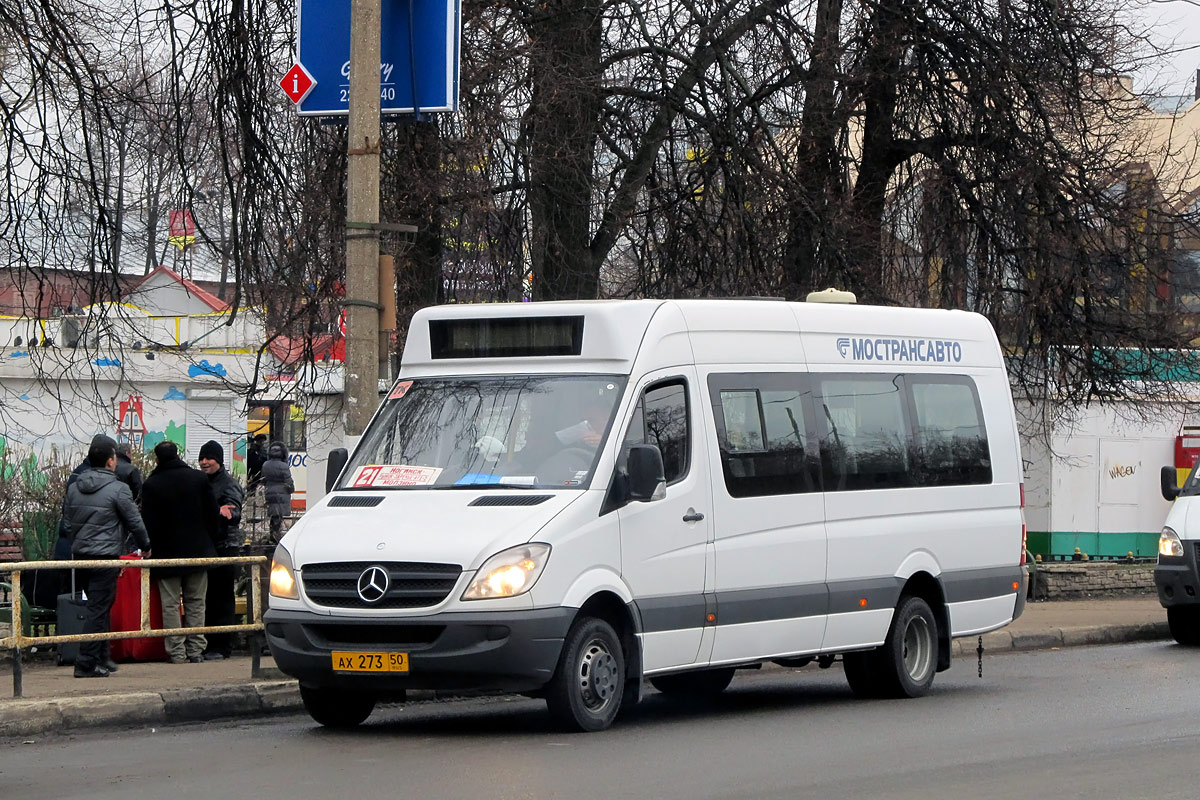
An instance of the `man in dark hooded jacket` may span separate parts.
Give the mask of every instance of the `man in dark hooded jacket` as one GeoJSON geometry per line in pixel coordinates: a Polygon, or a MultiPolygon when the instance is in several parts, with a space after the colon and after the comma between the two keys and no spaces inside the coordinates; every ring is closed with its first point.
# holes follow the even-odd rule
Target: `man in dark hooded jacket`
{"type": "MultiPolygon", "coordinates": [[[[125,539],[130,535],[142,550],[149,551],[151,543],[129,487],[118,479],[114,471],[117,461],[116,448],[111,440],[91,445],[88,455],[89,469],[79,474],[76,480],[68,485],[64,507],[63,521],[75,560],[100,560],[117,559],[126,552],[125,539]]],[[[87,598],[83,633],[104,633],[109,631],[109,616],[116,594],[119,568],[80,569],[87,598]]],[[[106,677],[117,668],[111,657],[107,640],[81,643],[74,670],[75,677],[106,677]]]]}
{"type": "MultiPolygon", "coordinates": [[[[242,542],[239,528],[243,498],[243,491],[240,485],[224,467],[222,446],[213,439],[201,446],[199,454],[199,468],[207,475],[218,505],[218,524],[217,555],[224,557],[240,555],[242,542]]],[[[206,599],[206,625],[211,626],[235,624],[235,604],[234,587],[239,567],[235,565],[223,565],[209,569],[206,599]]],[[[230,633],[209,634],[204,655],[205,660],[219,660],[231,656],[232,643],[230,633]]]]}
{"type": "Polygon", "coordinates": [[[290,516],[291,506],[291,496],[294,491],[294,482],[291,475],[287,447],[280,440],[271,443],[268,449],[268,459],[261,467],[261,481],[264,488],[272,542],[277,544],[281,536],[282,522],[285,517],[290,516]]]}
{"type": "MultiPolygon", "coordinates": [[[[210,558],[215,556],[219,513],[216,499],[208,479],[201,471],[191,468],[180,459],[175,442],[167,440],[157,444],[154,450],[157,466],[143,485],[142,514],[157,558],[210,558]]],[[[152,570],[162,597],[164,629],[204,627],[208,578],[208,567],[160,567],[152,570]]],[[[166,649],[171,663],[200,662],[207,642],[203,634],[165,637],[166,649]]]]}
{"type": "MultiPolygon", "coordinates": [[[[94,436],[89,446],[104,445],[112,446],[117,453],[118,460],[114,472],[117,478],[129,487],[135,504],[139,501],[141,488],[143,481],[140,471],[132,462],[129,456],[129,443],[118,444],[115,440],[101,433],[94,436]],[[126,450],[123,458],[121,451],[122,447],[126,450]]],[[[70,546],[64,521],[60,517],[59,538],[55,548],[54,556],[56,560],[70,560],[70,546]]],[[[71,591],[70,570],[59,570],[55,582],[53,596],[71,591]]],[[[91,469],[87,457],[74,469],[68,478],[68,488],[83,473],[91,469]]],[[[131,541],[126,540],[126,545],[130,545],[131,541]]],[[[38,605],[46,605],[45,600],[38,605]]],[[[64,517],[65,515],[65,496],[64,498],[64,517]]]]}

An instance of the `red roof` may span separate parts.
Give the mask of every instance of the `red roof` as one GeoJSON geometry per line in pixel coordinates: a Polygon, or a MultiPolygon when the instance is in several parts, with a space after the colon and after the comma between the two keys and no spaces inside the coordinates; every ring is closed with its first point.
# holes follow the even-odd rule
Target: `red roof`
{"type": "Polygon", "coordinates": [[[159,273],[164,273],[183,286],[187,292],[207,305],[215,312],[225,311],[230,308],[229,304],[201,287],[194,282],[181,276],[166,266],[159,266],[139,281],[131,288],[130,293],[135,292],[147,281],[159,273]]]}
{"type": "MultiPolygon", "coordinates": [[[[306,339],[278,336],[272,340],[268,346],[269,351],[284,365],[294,365],[306,359],[306,339]]],[[[312,359],[315,361],[330,360],[342,362],[345,357],[345,339],[327,334],[312,336],[311,343],[312,359]]]]}

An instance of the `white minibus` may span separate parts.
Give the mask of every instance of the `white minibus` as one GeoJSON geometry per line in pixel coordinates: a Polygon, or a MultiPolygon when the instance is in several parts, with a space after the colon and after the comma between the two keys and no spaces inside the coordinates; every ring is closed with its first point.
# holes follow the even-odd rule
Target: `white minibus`
{"type": "Polygon", "coordinates": [[[645,679],[665,695],[694,696],[723,692],[739,668],[841,661],[851,689],[861,696],[916,697],[950,664],[951,639],[998,629],[1022,613],[1026,591],[1022,468],[1013,405],[1000,346],[988,320],[974,313],[753,299],[560,302],[432,307],[413,316],[397,381],[352,453],[330,456],[340,471],[328,494],[289,531],[273,556],[266,633],[277,667],[299,680],[305,706],[316,721],[329,726],[357,726],[381,700],[400,700],[407,689],[514,691],[544,698],[554,719],[568,730],[602,730],[641,695],[645,679]]]}
{"type": "Polygon", "coordinates": [[[1164,499],[1173,502],[1161,532],[1154,578],[1160,604],[1166,609],[1169,629],[1173,637],[1179,644],[1191,647],[1200,646],[1200,515],[1200,462],[1197,462],[1179,486],[1179,470],[1173,466],[1164,466],[1161,471],[1161,489],[1164,499]]]}

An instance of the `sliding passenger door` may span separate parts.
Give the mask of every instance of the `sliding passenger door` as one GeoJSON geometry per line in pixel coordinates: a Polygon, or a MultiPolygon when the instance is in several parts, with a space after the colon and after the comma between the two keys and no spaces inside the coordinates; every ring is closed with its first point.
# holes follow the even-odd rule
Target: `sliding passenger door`
{"type": "Polygon", "coordinates": [[[717,447],[712,456],[712,479],[715,568],[714,582],[717,622],[711,663],[715,664],[815,652],[821,648],[828,605],[825,582],[826,544],[822,496],[819,491],[812,401],[808,376],[802,373],[739,373],[714,371],[706,376],[710,411],[715,425],[717,447]]]}

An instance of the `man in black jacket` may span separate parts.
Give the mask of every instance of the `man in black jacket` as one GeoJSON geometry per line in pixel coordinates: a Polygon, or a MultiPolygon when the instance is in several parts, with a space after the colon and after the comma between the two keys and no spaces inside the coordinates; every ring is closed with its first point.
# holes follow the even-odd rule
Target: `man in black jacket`
{"type": "Polygon", "coordinates": [[[252,492],[260,480],[263,466],[268,459],[267,444],[267,436],[263,434],[257,434],[250,441],[250,445],[246,452],[247,474],[247,490],[252,492]]]}
{"type": "MultiPolygon", "coordinates": [[[[215,556],[219,513],[216,499],[208,479],[201,471],[191,468],[180,459],[175,442],[166,440],[157,444],[154,450],[157,466],[144,483],[142,490],[142,513],[156,558],[210,558],[215,556]]],[[[151,571],[157,581],[162,599],[164,629],[205,626],[208,567],[160,567],[151,571]],[[182,621],[180,611],[181,600],[183,607],[182,621]]],[[[165,638],[166,649],[171,663],[201,662],[207,639],[202,633],[185,636],[169,636],[165,638]]]]}
{"type": "MultiPolygon", "coordinates": [[[[88,455],[89,470],[83,472],[68,486],[64,507],[63,523],[76,560],[103,560],[116,559],[126,552],[125,540],[130,534],[142,550],[149,551],[151,543],[129,487],[118,479],[114,471],[117,461],[115,445],[110,440],[91,445],[88,455]]],[[[87,598],[83,633],[104,633],[109,631],[109,616],[116,594],[119,568],[81,569],[87,598]]],[[[74,670],[75,677],[106,677],[117,668],[111,659],[108,641],[90,641],[81,644],[74,670]]]]}
{"type": "MultiPolygon", "coordinates": [[[[211,439],[200,448],[199,468],[207,475],[218,505],[218,521],[217,556],[239,556],[242,542],[239,528],[243,498],[243,491],[240,485],[223,466],[223,446],[211,439]]],[[[223,565],[209,570],[206,600],[206,626],[229,625],[235,623],[235,606],[234,587],[238,571],[237,565],[223,565]]],[[[208,635],[204,659],[219,660],[230,656],[232,648],[231,635],[226,633],[208,635]]]]}
{"type": "Polygon", "coordinates": [[[132,461],[132,444],[127,441],[117,442],[117,455],[118,461],[115,471],[118,479],[130,486],[135,503],[140,502],[142,488],[144,481],[141,471],[132,461]]]}

